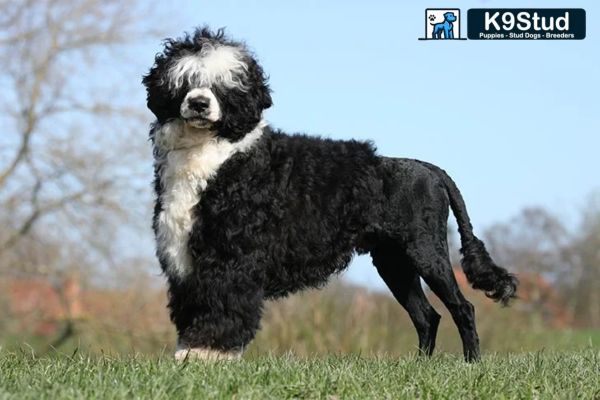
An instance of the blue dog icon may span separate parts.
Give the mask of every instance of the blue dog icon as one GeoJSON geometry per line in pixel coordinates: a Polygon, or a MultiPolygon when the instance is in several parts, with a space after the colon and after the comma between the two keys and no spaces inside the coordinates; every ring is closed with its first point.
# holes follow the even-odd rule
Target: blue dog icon
{"type": "Polygon", "coordinates": [[[432,35],[434,39],[441,39],[443,34],[444,39],[454,39],[453,24],[457,19],[456,15],[452,12],[447,12],[443,14],[444,17],[444,21],[440,23],[430,23],[433,27],[432,35]]]}

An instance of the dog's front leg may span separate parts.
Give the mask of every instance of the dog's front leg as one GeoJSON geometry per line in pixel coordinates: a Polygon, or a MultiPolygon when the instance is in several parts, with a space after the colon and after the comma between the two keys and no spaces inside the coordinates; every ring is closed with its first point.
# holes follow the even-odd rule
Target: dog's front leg
{"type": "Polygon", "coordinates": [[[251,269],[245,268],[238,263],[228,263],[220,268],[207,266],[193,273],[185,279],[171,282],[169,293],[169,305],[171,318],[177,328],[178,342],[175,358],[179,360],[194,358],[211,360],[232,359],[239,359],[244,349],[254,337],[258,329],[262,312],[263,292],[261,285],[252,278],[251,269]]]}

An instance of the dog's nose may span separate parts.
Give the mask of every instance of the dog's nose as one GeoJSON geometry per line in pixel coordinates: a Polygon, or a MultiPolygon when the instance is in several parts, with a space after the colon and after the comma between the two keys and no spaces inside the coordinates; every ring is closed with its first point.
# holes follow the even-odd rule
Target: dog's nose
{"type": "Polygon", "coordinates": [[[192,110],[197,112],[201,112],[205,110],[209,107],[209,99],[202,97],[198,96],[200,97],[196,97],[188,99],[188,107],[192,110]]]}

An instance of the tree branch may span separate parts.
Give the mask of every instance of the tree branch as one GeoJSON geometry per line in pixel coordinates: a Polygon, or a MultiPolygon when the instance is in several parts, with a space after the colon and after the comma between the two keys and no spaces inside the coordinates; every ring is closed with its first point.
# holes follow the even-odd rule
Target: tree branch
{"type": "MultiPolygon", "coordinates": [[[[60,209],[69,204],[79,200],[90,192],[86,189],[61,198],[44,206],[45,207],[34,206],[32,211],[21,224],[19,228],[0,245],[0,253],[16,244],[19,240],[30,232],[35,222],[44,216],[60,209]]],[[[37,198],[39,191],[42,186],[40,182],[37,182],[33,191],[33,197],[37,198]]]]}

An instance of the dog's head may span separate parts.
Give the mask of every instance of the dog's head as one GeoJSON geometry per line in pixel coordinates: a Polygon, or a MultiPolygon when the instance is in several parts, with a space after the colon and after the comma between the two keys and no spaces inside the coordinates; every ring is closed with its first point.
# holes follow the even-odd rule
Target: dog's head
{"type": "Polygon", "coordinates": [[[188,127],[214,131],[216,135],[232,140],[239,139],[252,130],[261,120],[263,110],[271,106],[270,90],[262,69],[245,45],[226,38],[222,29],[214,33],[207,28],[199,28],[191,35],[186,35],[180,39],[166,39],[163,51],[156,56],[154,65],[142,80],[147,89],[147,105],[161,123],[180,118],[188,127]]]}
{"type": "Polygon", "coordinates": [[[444,17],[445,21],[451,22],[455,22],[457,19],[456,15],[452,12],[446,12],[445,14],[444,12],[444,17]]]}

